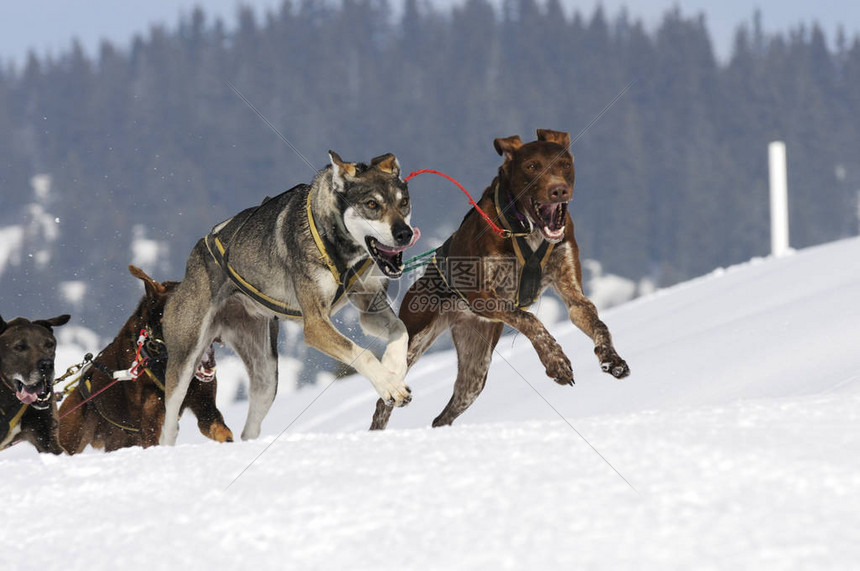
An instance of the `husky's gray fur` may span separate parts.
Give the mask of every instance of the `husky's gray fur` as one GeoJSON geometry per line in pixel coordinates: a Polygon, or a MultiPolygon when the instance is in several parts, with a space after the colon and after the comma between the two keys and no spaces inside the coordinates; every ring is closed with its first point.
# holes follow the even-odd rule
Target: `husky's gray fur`
{"type": "MultiPolygon", "coordinates": [[[[301,185],[254,208],[248,209],[215,227],[212,232],[229,251],[229,264],[241,277],[264,294],[301,310],[306,344],[350,365],[370,380],[383,400],[399,407],[410,403],[411,392],[404,382],[408,333],[389,305],[386,295],[389,277],[398,277],[402,271],[402,250],[414,241],[408,192],[395,156],[390,154],[373,159],[370,165],[345,162],[330,150],[331,165],[318,172],[310,185],[301,185]],[[336,330],[329,317],[348,300],[359,309],[361,327],[366,333],[387,339],[388,345],[380,360],[336,330]],[[357,279],[335,305],[331,304],[339,286],[313,238],[307,212],[308,192],[315,224],[332,262],[348,268],[370,257],[377,263],[357,279]]],[[[168,301],[163,316],[164,338],[170,355],[166,373],[166,415],[160,444],[174,444],[177,436],[179,410],[194,369],[204,351],[217,336],[232,347],[243,360],[250,378],[249,409],[242,439],[255,438],[275,396],[278,372],[277,354],[278,314],[240,291],[212,256],[205,240],[200,240],[189,255],[185,277],[168,301]]]]}

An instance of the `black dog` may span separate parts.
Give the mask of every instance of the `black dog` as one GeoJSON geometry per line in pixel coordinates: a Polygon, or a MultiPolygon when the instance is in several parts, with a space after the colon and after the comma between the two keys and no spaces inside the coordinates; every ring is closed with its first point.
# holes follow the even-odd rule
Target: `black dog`
{"type": "Polygon", "coordinates": [[[58,421],[53,389],[56,342],[52,328],[69,322],[70,315],[62,315],[46,320],[31,321],[20,317],[7,322],[0,317],[0,450],[23,440],[31,442],[39,451],[57,454],[64,452],[58,440],[58,421]]]}

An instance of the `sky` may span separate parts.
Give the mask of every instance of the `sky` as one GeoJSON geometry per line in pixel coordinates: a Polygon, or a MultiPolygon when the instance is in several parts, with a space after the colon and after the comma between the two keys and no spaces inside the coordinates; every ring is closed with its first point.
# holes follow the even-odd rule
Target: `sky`
{"type": "MultiPolygon", "coordinates": [[[[70,46],[73,38],[78,38],[88,53],[94,56],[101,41],[106,39],[123,46],[136,34],[145,34],[150,26],[159,22],[174,26],[180,14],[188,14],[200,0],[122,0],[28,0],[24,2],[5,1],[0,8],[0,61],[20,65],[31,48],[39,54],[59,54],[70,46]]],[[[625,5],[634,18],[641,18],[651,29],[659,22],[666,11],[677,5],[685,15],[704,13],[713,38],[717,56],[725,60],[730,52],[734,30],[739,22],[750,20],[756,7],[761,8],[765,32],[783,31],[802,23],[819,22],[832,40],[839,24],[852,36],[860,30],[860,3],[843,0],[760,0],[755,2],[737,0],[603,0],[602,4],[610,16],[615,15],[625,5]]],[[[234,22],[238,0],[207,0],[203,3],[210,17],[221,17],[229,26],[234,22]]],[[[598,3],[594,0],[562,0],[568,9],[591,14],[598,3]]],[[[282,0],[254,0],[243,2],[257,8],[260,14],[280,6],[282,0]]],[[[461,4],[466,0],[425,0],[436,7],[447,8],[454,4],[461,4]]],[[[396,10],[403,0],[388,0],[396,10]]],[[[497,5],[503,0],[490,0],[497,5]]]]}

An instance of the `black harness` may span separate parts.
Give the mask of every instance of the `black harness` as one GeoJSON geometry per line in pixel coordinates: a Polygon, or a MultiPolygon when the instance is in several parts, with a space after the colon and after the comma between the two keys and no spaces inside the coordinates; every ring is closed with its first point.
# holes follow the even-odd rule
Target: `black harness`
{"type": "MultiPolygon", "coordinates": [[[[504,209],[500,203],[499,184],[497,183],[494,190],[494,203],[503,225],[510,233],[519,271],[518,275],[516,299],[518,308],[526,309],[534,303],[540,294],[544,268],[554,248],[554,244],[543,239],[535,251],[529,246],[527,238],[532,232],[532,223],[526,218],[518,213],[512,200],[504,209]]],[[[447,287],[465,301],[469,301],[456,285],[463,282],[451,272],[457,267],[448,257],[453,236],[447,239],[436,251],[432,260],[447,287]]]]}
{"type": "MultiPolygon", "coordinates": [[[[555,245],[543,239],[535,251],[528,244],[526,232],[514,232],[515,225],[523,226],[524,217],[518,216],[514,203],[510,201],[508,207],[502,208],[500,204],[500,197],[499,184],[496,184],[494,195],[495,206],[506,229],[511,230],[514,250],[520,269],[517,294],[517,303],[519,308],[524,309],[532,305],[539,296],[544,267],[555,245]]],[[[530,234],[532,229],[531,223],[525,220],[528,224],[530,234]]]]}

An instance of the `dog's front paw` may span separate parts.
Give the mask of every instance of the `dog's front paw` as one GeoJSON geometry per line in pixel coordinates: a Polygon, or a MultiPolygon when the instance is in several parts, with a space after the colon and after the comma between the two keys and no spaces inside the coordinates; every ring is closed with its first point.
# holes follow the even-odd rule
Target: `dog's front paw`
{"type": "Polygon", "coordinates": [[[381,396],[386,405],[390,407],[402,407],[407,405],[412,401],[411,389],[406,385],[402,383],[402,388],[388,393],[387,395],[380,393],[381,396]]]}
{"type": "Polygon", "coordinates": [[[595,348],[595,353],[600,361],[602,370],[616,378],[620,379],[630,375],[630,370],[627,364],[616,352],[612,347],[601,346],[595,348]]]}
{"type": "Polygon", "coordinates": [[[546,365],[546,374],[556,382],[561,385],[574,385],[574,379],[572,366],[567,356],[560,352],[552,357],[546,365]]]}
{"type": "Polygon", "coordinates": [[[234,440],[232,432],[227,426],[213,421],[209,428],[207,436],[211,439],[217,442],[233,442],[234,440]]]}
{"type": "Polygon", "coordinates": [[[42,446],[38,446],[37,449],[42,453],[49,453],[57,455],[63,454],[68,452],[61,446],[58,440],[53,438],[48,441],[46,445],[42,446]]]}

